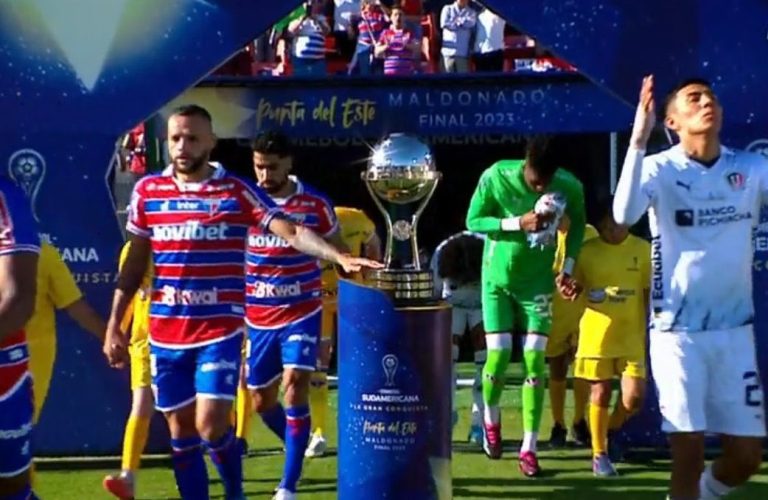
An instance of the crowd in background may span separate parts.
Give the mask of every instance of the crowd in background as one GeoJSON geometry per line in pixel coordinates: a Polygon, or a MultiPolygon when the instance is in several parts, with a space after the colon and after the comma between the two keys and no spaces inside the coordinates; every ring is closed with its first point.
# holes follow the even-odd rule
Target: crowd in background
{"type": "Polygon", "coordinates": [[[282,76],[365,75],[384,75],[401,76],[422,73],[516,72],[576,71],[573,66],[553,56],[531,38],[512,27],[479,0],[309,0],[298,7],[216,70],[215,75],[247,76],[258,75],[282,76]]]}

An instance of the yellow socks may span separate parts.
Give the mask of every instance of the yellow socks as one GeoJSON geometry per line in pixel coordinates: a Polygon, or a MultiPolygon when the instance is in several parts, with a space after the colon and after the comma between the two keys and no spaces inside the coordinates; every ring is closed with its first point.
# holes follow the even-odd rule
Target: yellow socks
{"type": "Polygon", "coordinates": [[[607,452],[607,437],[609,422],[609,409],[606,407],[602,407],[591,404],[589,408],[589,425],[591,436],[592,447],[594,457],[607,452]]]}
{"type": "Polygon", "coordinates": [[[150,419],[130,415],[126,425],[123,446],[122,471],[135,471],[139,468],[141,457],[147,442],[149,431],[150,419]]]}
{"type": "Polygon", "coordinates": [[[236,437],[238,438],[247,440],[249,431],[250,422],[252,414],[250,393],[246,387],[238,387],[236,405],[236,437]]]}
{"type": "Polygon", "coordinates": [[[309,392],[309,400],[311,420],[314,427],[314,433],[322,436],[327,424],[327,420],[328,402],[329,394],[327,382],[327,372],[319,369],[312,373],[309,392]]]}

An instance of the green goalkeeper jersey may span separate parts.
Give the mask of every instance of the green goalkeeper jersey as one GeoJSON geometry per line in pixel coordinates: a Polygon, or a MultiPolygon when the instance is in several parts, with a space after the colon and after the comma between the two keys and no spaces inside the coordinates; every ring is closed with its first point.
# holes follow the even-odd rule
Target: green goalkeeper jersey
{"type": "MultiPolygon", "coordinates": [[[[483,280],[487,283],[510,290],[541,289],[546,281],[551,288],[553,281],[553,264],[556,250],[555,245],[533,248],[529,245],[525,231],[502,231],[501,226],[502,219],[524,215],[532,210],[541,194],[534,191],[526,184],[523,174],[524,160],[501,160],[484,171],[471,200],[467,217],[467,228],[472,231],[487,234],[484,250],[483,269],[483,280]]],[[[585,207],[583,187],[580,181],[571,173],[561,168],[556,171],[547,191],[560,193],[566,200],[565,212],[571,221],[566,240],[565,257],[575,261],[581,248],[585,227],[585,207]]]]}

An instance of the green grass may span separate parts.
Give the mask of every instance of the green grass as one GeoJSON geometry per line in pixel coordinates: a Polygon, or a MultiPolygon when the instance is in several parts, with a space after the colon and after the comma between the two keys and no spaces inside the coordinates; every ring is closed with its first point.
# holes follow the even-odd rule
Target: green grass
{"type": "MultiPolygon", "coordinates": [[[[597,479],[592,476],[589,450],[584,449],[546,450],[546,442],[541,445],[540,461],[545,471],[544,477],[533,480],[522,478],[517,469],[516,450],[521,433],[519,367],[513,367],[511,381],[502,401],[505,436],[505,457],[499,461],[490,461],[477,449],[466,444],[471,396],[469,388],[459,389],[458,402],[461,419],[454,432],[453,477],[454,497],[462,499],[613,499],[619,497],[623,500],[664,498],[669,472],[669,461],[645,457],[643,463],[622,464],[618,466],[621,476],[613,479],[597,479]]],[[[44,500],[93,500],[110,498],[101,489],[101,479],[113,469],[86,468],[69,463],[46,464],[38,474],[37,490],[44,500]]],[[[246,482],[245,487],[248,498],[268,500],[281,475],[283,457],[277,440],[262,425],[258,419],[254,419],[250,455],[244,462],[246,482]]],[[[336,498],[336,467],[335,448],[330,456],[306,461],[300,491],[302,500],[336,498]]],[[[172,472],[167,461],[145,461],[139,476],[138,498],[143,500],[177,498],[172,472]]],[[[753,499],[768,498],[768,465],[749,485],[730,497],[736,499],[753,499]]],[[[224,498],[215,472],[210,470],[212,498],[224,498]]],[[[542,427],[542,440],[548,439],[551,420],[547,409],[542,427]]],[[[331,447],[335,447],[336,440],[335,427],[329,430],[331,447]]],[[[462,365],[462,371],[466,377],[471,376],[471,365],[462,365]]],[[[336,395],[333,391],[331,404],[335,414],[336,395]]],[[[570,401],[567,405],[567,416],[570,408],[570,401]]]]}

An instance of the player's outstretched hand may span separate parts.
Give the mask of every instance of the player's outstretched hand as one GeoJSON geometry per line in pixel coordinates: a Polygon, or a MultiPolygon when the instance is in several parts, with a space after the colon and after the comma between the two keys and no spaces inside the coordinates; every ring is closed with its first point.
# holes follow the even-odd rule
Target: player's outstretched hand
{"type": "Polygon", "coordinates": [[[630,141],[630,145],[638,149],[646,149],[647,144],[656,122],[655,103],[653,92],[654,88],[654,79],[653,75],[649,75],[643,78],[638,105],[636,111],[632,133],[630,141]]]}
{"type": "Polygon", "coordinates": [[[357,272],[364,268],[375,269],[380,269],[385,266],[381,263],[370,259],[359,257],[354,257],[348,254],[342,254],[339,259],[338,263],[346,273],[350,273],[357,272]]]}
{"type": "Polygon", "coordinates": [[[539,214],[531,211],[521,216],[520,221],[520,228],[528,233],[534,233],[546,229],[550,223],[554,220],[556,214],[554,212],[543,214],[539,214]]]}
{"type": "Polygon", "coordinates": [[[555,280],[558,291],[565,300],[571,301],[575,301],[584,288],[572,277],[564,273],[559,273],[555,280]]]}
{"type": "Polygon", "coordinates": [[[128,350],[128,342],[125,335],[120,329],[119,325],[115,326],[109,325],[106,332],[103,348],[104,353],[110,366],[117,369],[121,369],[125,367],[129,359],[128,350]]]}

